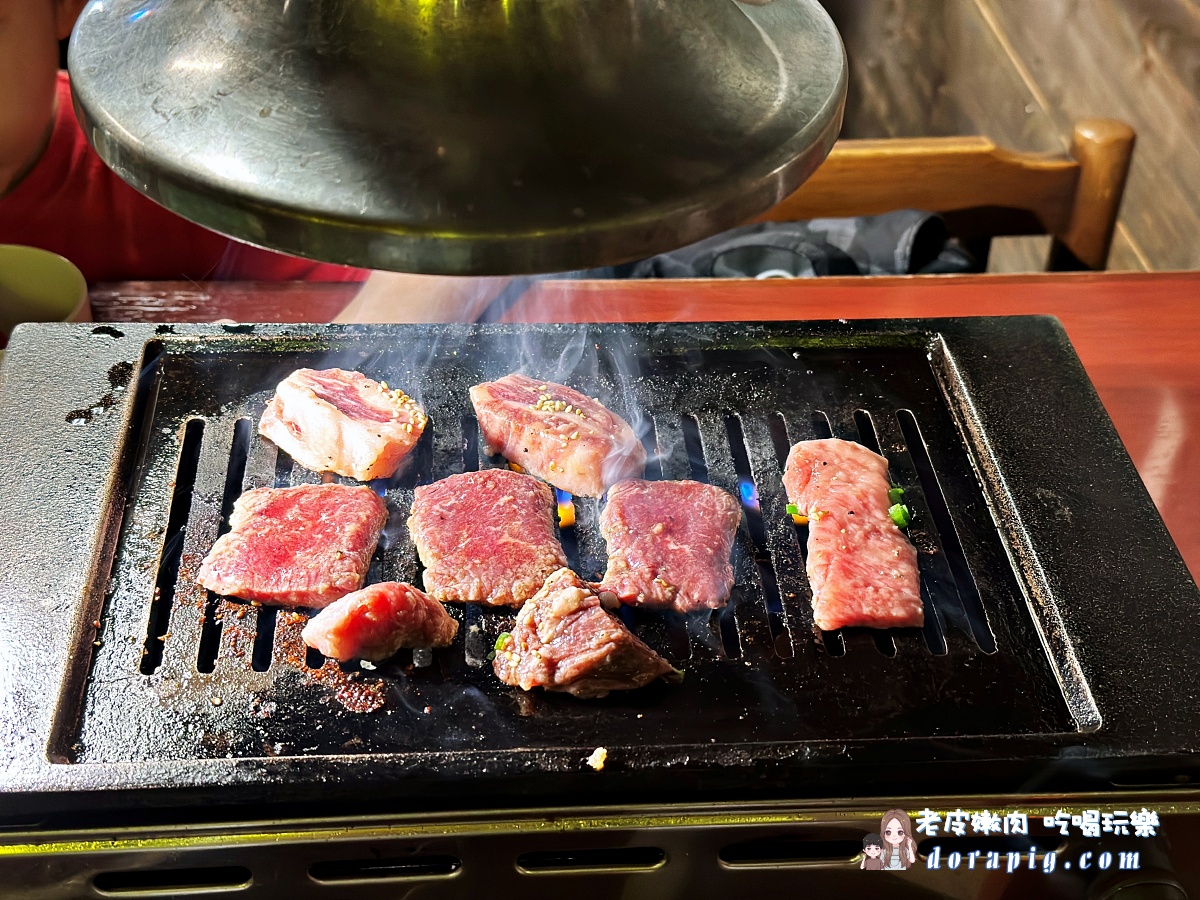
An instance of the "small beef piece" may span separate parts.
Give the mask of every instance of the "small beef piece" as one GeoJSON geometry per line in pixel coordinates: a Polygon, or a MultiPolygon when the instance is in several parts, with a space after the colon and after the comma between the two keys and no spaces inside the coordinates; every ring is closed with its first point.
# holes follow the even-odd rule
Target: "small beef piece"
{"type": "Polygon", "coordinates": [[[385,502],[368,487],[325,484],[278,489],[262,488],[248,491],[236,500],[230,520],[231,531],[219,538],[199,569],[198,583],[215,593],[275,605],[299,607],[325,607],[333,601],[361,588],[388,514],[385,502]]]}
{"type": "Polygon", "coordinates": [[[538,686],[584,698],[601,698],[611,691],[637,689],[674,670],[671,665],[629,631],[619,619],[604,609],[597,594],[572,571],[564,567],[551,575],[538,593],[521,608],[511,635],[498,641],[493,668],[502,682],[528,690],[538,686]]]}
{"type": "Polygon", "coordinates": [[[390,477],[420,438],[428,419],[415,401],[399,390],[394,390],[357,372],[338,369],[321,370],[298,369],[281,382],[260,421],[259,432],[291,456],[297,463],[315,472],[331,472],[362,481],[390,477]]]}
{"type": "Polygon", "coordinates": [[[548,575],[567,563],[553,526],[554,498],[552,488],[532,477],[501,468],[458,474],[416,489],[408,526],[425,569],[423,577],[425,590],[441,602],[480,602],[490,606],[520,605],[539,589],[548,575]]]}
{"type": "Polygon", "coordinates": [[[608,546],[608,564],[600,589],[614,593],[624,604],[670,609],[683,613],[724,606],[734,582],[730,556],[741,515],[740,503],[720,488],[693,481],[623,481],[610,489],[606,506],[600,516],[600,528],[608,546]]]}
{"type": "Polygon", "coordinates": [[[834,438],[796,443],[788,455],[783,481],[788,498],[809,521],[807,572],[813,595],[814,623],[825,631],[853,625],[878,628],[921,627],[924,622],[916,549],[889,516],[888,460],[859,444],[834,438]]]}
{"type": "Polygon", "coordinates": [[[448,646],[458,631],[458,622],[447,613],[443,605],[409,584],[389,582],[369,585],[334,602],[308,621],[301,632],[304,643],[331,658],[344,661],[363,659],[375,662],[390,657],[403,647],[420,648],[448,646]]]}
{"type": "Polygon", "coordinates": [[[473,386],[470,393],[487,453],[500,453],[530,473],[571,494],[599,498],[609,486],[622,479],[641,476],[646,462],[646,451],[628,423],[598,402],[569,387],[513,373],[496,381],[473,386]]]}

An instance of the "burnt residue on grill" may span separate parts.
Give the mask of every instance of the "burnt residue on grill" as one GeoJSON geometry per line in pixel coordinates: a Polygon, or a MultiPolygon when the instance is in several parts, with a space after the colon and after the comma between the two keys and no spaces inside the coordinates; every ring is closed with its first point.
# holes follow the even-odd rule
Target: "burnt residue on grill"
{"type": "MultiPolygon", "coordinates": [[[[117,552],[104,646],[97,648],[76,732],[58,736],[76,762],[436,752],[554,748],[716,746],[743,760],[747,746],[1070,733],[1077,729],[992,519],[970,460],[928,358],[929,334],[870,335],[750,346],[727,330],[725,346],[667,328],[575,328],[450,330],[438,340],[415,344],[363,335],[271,339],[249,334],[202,340],[165,336],[140,431],[143,444],[117,552]],[[649,451],[648,479],[701,479],[740,498],[744,513],[733,556],[736,583],[727,608],[690,617],[624,609],[621,617],[640,637],[686,672],[682,684],[662,684],[589,702],[545,692],[523,693],[498,682],[486,657],[498,634],[511,626],[514,611],[451,606],[462,628],[448,649],[403,652],[370,670],[309,656],[299,637],[307,611],[274,610],[210,595],[193,582],[201,559],[226,527],[235,496],[251,487],[320,482],[255,433],[255,424],[278,381],[297,367],[349,367],[403,389],[424,404],[431,422],[406,467],[371,486],[387,500],[390,518],[368,579],[420,582],[420,563],[404,528],[416,486],[465,470],[508,465],[482,447],[466,389],[515,369],[575,386],[631,421],[649,451]],[[911,509],[926,611],[924,630],[814,632],[805,569],[806,533],[787,517],[781,474],[788,447],[795,441],[829,435],[862,442],[883,454],[911,509]]],[[[574,498],[576,524],[560,531],[572,565],[586,578],[599,578],[606,564],[597,501],[574,498]]]]}

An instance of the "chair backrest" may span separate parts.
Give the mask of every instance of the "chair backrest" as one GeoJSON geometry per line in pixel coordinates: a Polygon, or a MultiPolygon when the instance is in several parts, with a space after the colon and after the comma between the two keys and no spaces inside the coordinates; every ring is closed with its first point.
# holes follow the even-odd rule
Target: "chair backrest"
{"type": "Polygon", "coordinates": [[[777,221],[877,214],[907,207],[944,214],[951,233],[974,245],[999,235],[1048,234],[1055,238],[1051,269],[1105,269],[1136,136],[1128,124],[1111,119],[1087,119],[1076,124],[1069,158],[1004,150],[985,137],[962,137],[839,141],[821,167],[797,191],[760,218],[777,221]]]}

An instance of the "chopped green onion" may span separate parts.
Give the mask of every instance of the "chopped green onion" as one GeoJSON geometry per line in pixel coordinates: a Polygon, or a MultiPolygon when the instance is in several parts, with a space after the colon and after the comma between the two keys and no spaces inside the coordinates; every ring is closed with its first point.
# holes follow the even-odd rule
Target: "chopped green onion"
{"type": "Polygon", "coordinates": [[[889,503],[892,504],[899,504],[902,502],[905,493],[904,488],[897,486],[890,488],[888,495],[889,503]]]}
{"type": "Polygon", "coordinates": [[[497,638],[494,647],[495,651],[499,652],[504,650],[508,643],[512,638],[511,633],[503,632],[497,638]]]}
{"type": "Polygon", "coordinates": [[[791,517],[795,525],[803,526],[808,524],[808,518],[801,512],[796,504],[789,504],[786,507],[786,511],[791,517]]]}
{"type": "Polygon", "coordinates": [[[679,684],[683,682],[685,675],[685,670],[672,667],[671,672],[663,676],[668,683],[679,684]]]}
{"type": "Polygon", "coordinates": [[[911,520],[910,512],[907,506],[903,504],[893,504],[888,511],[889,515],[894,523],[901,528],[907,528],[911,520]]]}

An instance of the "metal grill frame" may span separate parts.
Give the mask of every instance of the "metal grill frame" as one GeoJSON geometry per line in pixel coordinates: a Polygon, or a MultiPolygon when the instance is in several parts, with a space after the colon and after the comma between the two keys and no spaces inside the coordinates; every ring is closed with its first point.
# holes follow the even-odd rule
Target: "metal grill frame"
{"type": "Polygon", "coordinates": [[[1024,784],[1103,787],[1113,778],[1168,781],[1195,765],[1186,759],[1199,740],[1186,697],[1198,681],[1194,631],[1177,610],[1194,608],[1197,591],[1065,336],[1053,319],[1023,317],[1006,319],[639,326],[406,326],[346,329],[322,326],[24,326],[13,336],[0,380],[0,438],[8,448],[13,475],[0,484],[0,509],[17,527],[0,540],[0,718],[10,736],[0,754],[0,787],[18,808],[84,809],[124,802],[170,806],[204,800],[234,803],[327,800],[463,806],[478,798],[516,804],[567,794],[584,799],[719,797],[786,793],[828,795],[852,786],[859,793],[892,793],[916,779],[935,778],[941,790],[964,784],[1018,792],[1024,784]],[[132,424],[150,420],[138,406],[133,376],[160,343],[214,351],[291,351],[358,338],[418,344],[451,334],[458,340],[486,338],[487,333],[561,333],[566,330],[600,342],[629,336],[686,347],[803,345],[828,347],[923,346],[977,472],[1004,547],[1079,726],[1070,733],[977,736],[865,742],[763,742],[735,757],[727,747],[673,746],[659,753],[631,754],[599,775],[584,767],[579,747],[541,748],[533,753],[492,753],[485,772],[450,765],[437,753],[338,755],[72,763],[57,738],[72,731],[87,684],[92,644],[121,523],[127,482],[146,439],[132,424]],[[1077,713],[1091,706],[1099,716],[1089,723],[1077,713]]]}

